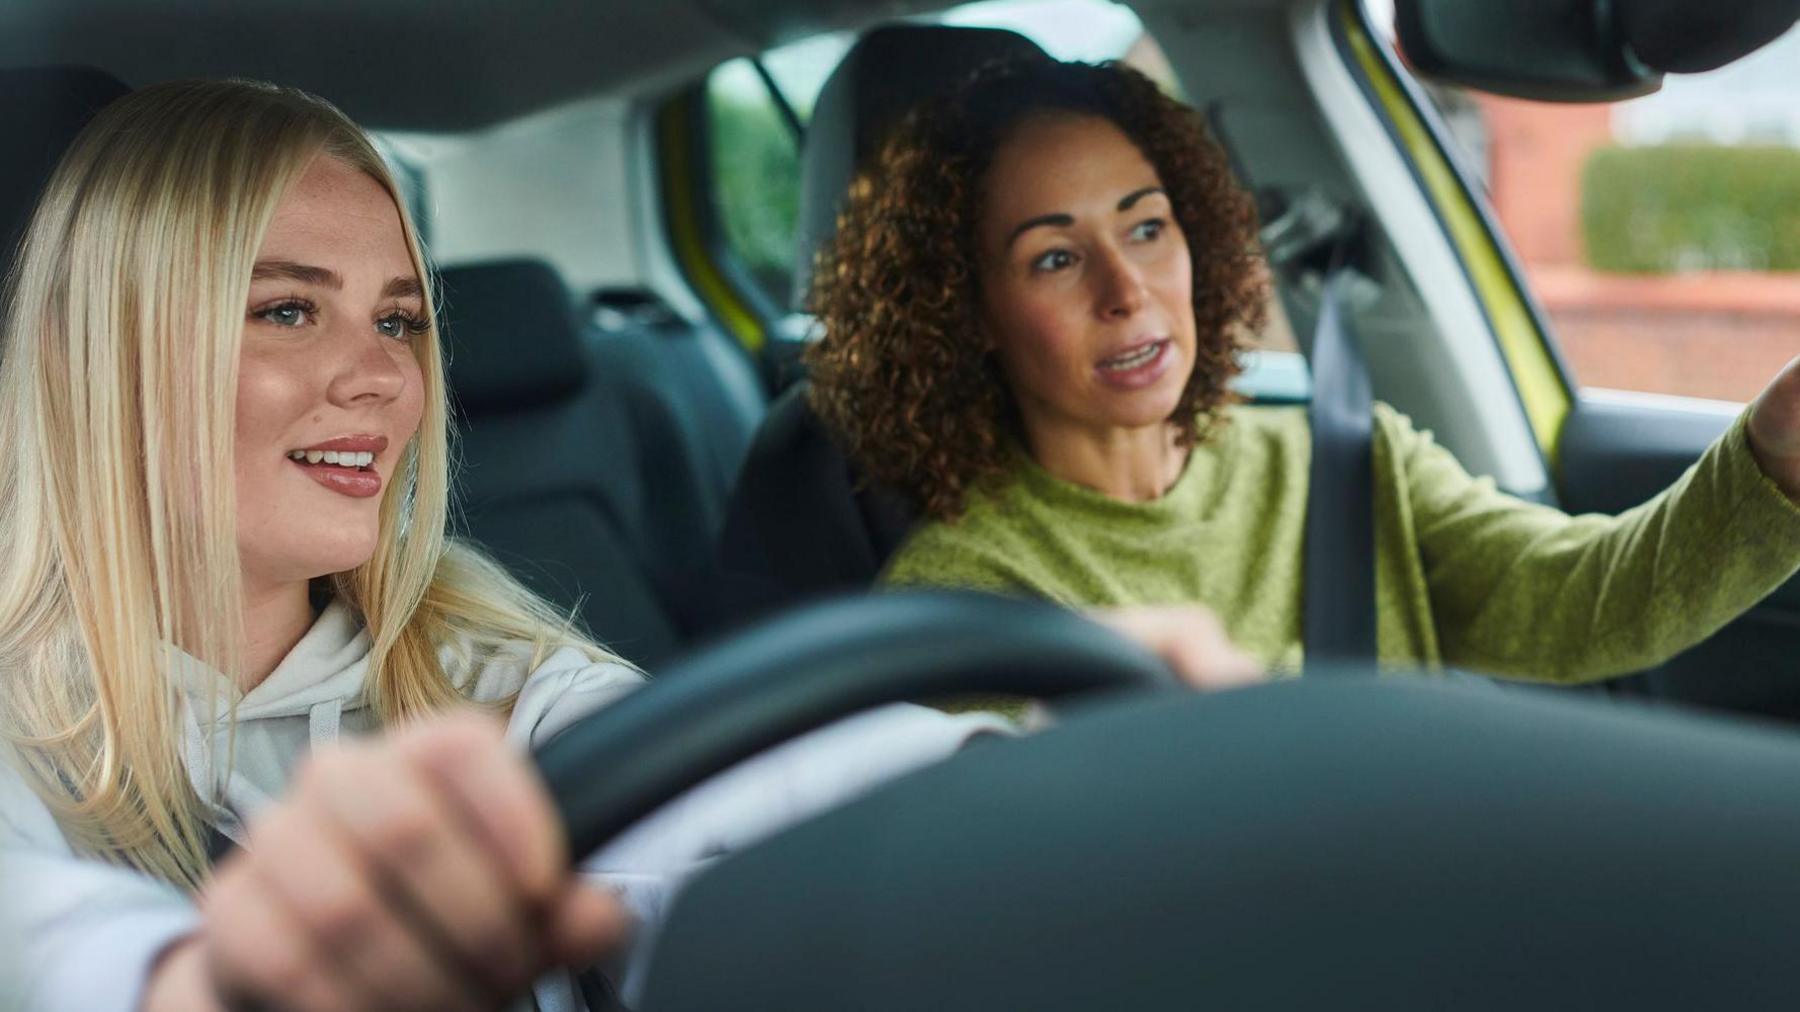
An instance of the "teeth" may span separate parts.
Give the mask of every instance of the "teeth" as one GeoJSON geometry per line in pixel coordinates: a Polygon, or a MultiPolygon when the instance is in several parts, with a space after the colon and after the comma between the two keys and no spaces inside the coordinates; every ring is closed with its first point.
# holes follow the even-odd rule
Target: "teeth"
{"type": "Polygon", "coordinates": [[[291,450],[286,455],[289,459],[310,464],[324,463],[348,467],[368,467],[376,455],[372,452],[301,450],[291,450]]]}
{"type": "Polygon", "coordinates": [[[1135,352],[1106,360],[1102,363],[1102,367],[1109,370],[1119,371],[1128,370],[1147,363],[1160,351],[1161,342],[1154,342],[1135,352]]]}

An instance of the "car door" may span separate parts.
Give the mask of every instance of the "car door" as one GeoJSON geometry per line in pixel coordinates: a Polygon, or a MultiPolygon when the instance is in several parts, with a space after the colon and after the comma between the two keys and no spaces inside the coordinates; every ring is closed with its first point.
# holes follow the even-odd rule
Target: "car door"
{"type": "MultiPolygon", "coordinates": [[[[1387,4],[1372,0],[1347,11],[1340,31],[1375,104],[1434,201],[1488,313],[1552,479],[1548,497],[1569,512],[1617,513],[1650,499],[1681,476],[1800,348],[1800,241],[1800,194],[1800,52],[1800,28],[1745,59],[1710,74],[1668,79],[1661,93],[1614,106],[1560,106],[1486,97],[1414,80],[1396,57],[1382,22],[1387,4]]],[[[1773,717],[1800,718],[1800,578],[1795,578],[1711,638],[1657,668],[1614,683],[1613,691],[1773,717]]]]}

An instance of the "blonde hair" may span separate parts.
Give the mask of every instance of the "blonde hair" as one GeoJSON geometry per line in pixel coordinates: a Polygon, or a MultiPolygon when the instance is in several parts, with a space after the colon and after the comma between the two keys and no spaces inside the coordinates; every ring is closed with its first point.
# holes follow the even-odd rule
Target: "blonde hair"
{"type": "MultiPolygon", "coordinates": [[[[207,876],[205,824],[180,751],[182,690],[171,669],[183,652],[231,674],[243,636],[232,463],[237,367],[252,266],[279,200],[316,157],[331,156],[367,173],[393,195],[416,271],[428,277],[412,222],[389,173],[364,133],[330,103],[296,90],[251,82],[175,82],[143,89],[106,107],[79,136],[45,189],[8,282],[0,365],[0,710],[18,764],[78,849],[195,889],[207,876]]],[[[365,696],[385,723],[436,711],[464,697],[439,658],[446,647],[465,660],[523,641],[532,645],[526,671],[561,644],[604,656],[560,615],[474,549],[446,537],[449,484],[447,400],[437,328],[415,339],[424,379],[424,416],[380,503],[380,537],[371,560],[330,578],[333,592],[360,616],[372,640],[365,696]]]]}

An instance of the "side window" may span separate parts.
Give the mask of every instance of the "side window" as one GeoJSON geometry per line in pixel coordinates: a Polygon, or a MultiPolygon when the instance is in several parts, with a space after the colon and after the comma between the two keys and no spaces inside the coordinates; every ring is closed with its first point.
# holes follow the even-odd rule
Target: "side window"
{"type": "MultiPolygon", "coordinates": [[[[776,306],[788,305],[796,243],[800,165],[797,125],[803,130],[824,82],[855,40],[850,33],[833,33],[765,52],[758,59],[739,58],[717,66],[706,79],[706,97],[713,193],[710,197],[730,254],[776,306]]],[[[1008,28],[1027,36],[1058,58],[1088,60],[1121,59],[1140,68],[1177,95],[1180,89],[1170,64],[1129,7],[1103,0],[999,0],[956,7],[928,20],[953,25],[1008,28]]],[[[787,328],[794,336],[805,332],[805,327],[787,328]]]]}
{"type": "MultiPolygon", "coordinates": [[[[1658,93],[1615,105],[1559,105],[1506,99],[1435,84],[1426,88],[1466,166],[1480,179],[1578,383],[1591,387],[1742,402],[1753,397],[1800,348],[1800,34],[1799,27],[1755,55],[1711,73],[1668,77],[1658,93]]],[[[1372,21],[1387,25],[1381,3],[1370,0],[1372,21]]]]}
{"type": "Polygon", "coordinates": [[[786,306],[796,242],[800,172],[799,134],[827,77],[854,40],[842,33],[813,38],[751,58],[733,59],[712,70],[705,84],[714,208],[730,252],[775,305],[786,306]]]}

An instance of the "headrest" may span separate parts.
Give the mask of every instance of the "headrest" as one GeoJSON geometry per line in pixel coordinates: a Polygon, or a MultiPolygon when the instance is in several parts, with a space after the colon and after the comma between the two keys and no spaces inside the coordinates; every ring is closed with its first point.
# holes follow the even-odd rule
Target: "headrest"
{"type": "Polygon", "coordinates": [[[978,67],[998,59],[1046,55],[1033,42],[1010,30],[920,25],[894,25],[877,28],[863,35],[830,75],[819,94],[805,134],[793,293],[794,307],[802,309],[810,286],[814,254],[834,233],[837,214],[857,168],[875,151],[902,117],[919,103],[960,82],[978,67]]]}
{"type": "Polygon", "coordinates": [[[131,89],[110,75],[94,68],[59,66],[0,70],[0,135],[5,138],[5,156],[0,158],[0,243],[0,276],[10,272],[14,255],[46,182],[71,142],[98,110],[131,89]]]}
{"type": "Polygon", "coordinates": [[[583,339],[569,290],[551,268],[540,261],[519,259],[450,268],[440,271],[439,320],[448,358],[447,376],[450,390],[458,405],[467,413],[490,413],[528,407],[563,398],[583,386],[589,369],[582,350],[583,339]]]}

